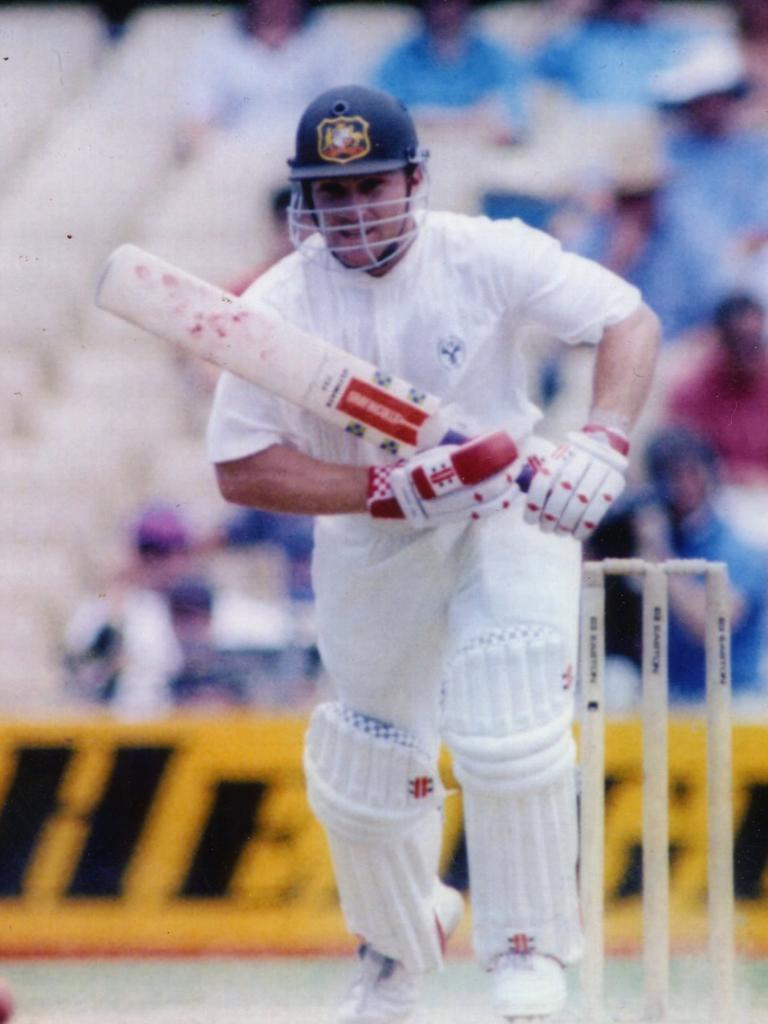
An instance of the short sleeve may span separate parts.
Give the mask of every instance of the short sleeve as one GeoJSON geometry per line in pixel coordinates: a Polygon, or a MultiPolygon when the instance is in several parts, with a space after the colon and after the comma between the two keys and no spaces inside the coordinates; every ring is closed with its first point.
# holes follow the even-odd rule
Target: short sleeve
{"type": "Polygon", "coordinates": [[[557,239],[518,220],[489,222],[487,228],[498,286],[503,292],[505,303],[516,318],[539,326],[552,335],[569,344],[598,342],[606,328],[624,320],[636,310],[642,301],[638,289],[596,262],[563,250],[557,239]]]}
{"type": "Polygon", "coordinates": [[[257,453],[275,444],[293,443],[283,416],[280,399],[228,372],[223,372],[218,381],[207,428],[207,447],[209,460],[213,463],[229,461],[257,453]]]}

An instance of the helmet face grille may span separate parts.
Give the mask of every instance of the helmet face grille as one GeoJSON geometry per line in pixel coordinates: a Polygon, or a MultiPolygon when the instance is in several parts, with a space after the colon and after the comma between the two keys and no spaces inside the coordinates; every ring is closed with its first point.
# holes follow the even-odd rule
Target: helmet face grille
{"type": "Polygon", "coordinates": [[[289,161],[292,180],[381,172],[423,163],[427,155],[420,147],[412,118],[403,104],[388,94],[362,86],[352,85],[328,90],[311,103],[301,118],[297,131],[295,156],[289,161]]]}
{"type": "Polygon", "coordinates": [[[423,180],[402,200],[386,199],[334,206],[332,212],[312,207],[310,185],[306,182],[294,186],[288,217],[290,236],[294,247],[303,255],[314,262],[322,262],[327,269],[369,272],[385,266],[404,252],[416,236],[425,216],[429,200],[429,183],[425,173],[423,180]],[[369,242],[369,235],[372,230],[384,228],[388,231],[393,224],[399,229],[389,236],[385,245],[369,242]],[[333,222],[340,217],[345,221],[344,235],[340,238],[333,222]],[[353,255],[355,259],[353,267],[347,262],[353,255]]]}

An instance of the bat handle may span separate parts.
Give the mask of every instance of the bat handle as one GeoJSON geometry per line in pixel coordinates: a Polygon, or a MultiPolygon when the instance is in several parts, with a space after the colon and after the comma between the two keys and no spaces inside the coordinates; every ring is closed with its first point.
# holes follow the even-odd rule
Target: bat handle
{"type": "MultiPolygon", "coordinates": [[[[530,463],[526,463],[516,479],[516,483],[522,492],[527,493],[529,489],[532,479],[535,473],[535,468],[530,465],[530,463]]],[[[440,441],[441,445],[457,444],[459,445],[468,442],[471,438],[460,432],[449,428],[440,441]]]]}

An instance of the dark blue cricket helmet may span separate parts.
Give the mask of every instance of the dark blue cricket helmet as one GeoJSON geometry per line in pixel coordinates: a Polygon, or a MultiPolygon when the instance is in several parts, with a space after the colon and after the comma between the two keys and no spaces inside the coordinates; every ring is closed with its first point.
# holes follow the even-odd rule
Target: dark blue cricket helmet
{"type": "Polygon", "coordinates": [[[287,161],[291,169],[290,179],[294,181],[390,171],[402,168],[415,168],[426,160],[428,152],[420,147],[413,119],[404,104],[390,94],[360,85],[344,85],[324,91],[307,107],[300,120],[297,131],[295,156],[287,161]]]}

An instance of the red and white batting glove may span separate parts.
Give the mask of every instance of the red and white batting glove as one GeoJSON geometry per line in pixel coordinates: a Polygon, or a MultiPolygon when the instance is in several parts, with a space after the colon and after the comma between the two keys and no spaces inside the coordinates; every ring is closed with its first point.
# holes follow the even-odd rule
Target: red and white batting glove
{"type": "Polygon", "coordinates": [[[418,454],[411,459],[386,466],[374,466],[369,469],[367,509],[371,517],[404,520],[419,528],[436,526],[446,522],[475,520],[509,507],[520,490],[516,478],[523,466],[517,446],[511,437],[503,430],[478,437],[461,445],[443,445],[418,454]]]}
{"type": "Polygon", "coordinates": [[[621,430],[588,423],[581,431],[568,433],[566,442],[545,459],[530,483],[524,514],[525,521],[539,526],[542,531],[573,535],[576,539],[583,540],[591,535],[625,486],[628,463],[629,440],[621,430]]]}

